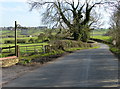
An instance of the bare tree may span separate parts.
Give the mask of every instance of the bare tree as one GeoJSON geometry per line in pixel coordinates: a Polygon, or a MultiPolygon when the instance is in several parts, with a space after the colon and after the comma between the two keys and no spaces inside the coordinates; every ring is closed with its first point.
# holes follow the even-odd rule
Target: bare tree
{"type": "Polygon", "coordinates": [[[111,18],[112,18],[111,22],[112,20],[111,28],[112,26],[112,30],[111,33],[113,34],[111,34],[116,46],[119,48],[120,48],[120,1],[118,1],[117,4],[114,4],[115,10],[114,8],[114,12],[111,18]]]}
{"type": "Polygon", "coordinates": [[[75,40],[87,41],[89,32],[89,28],[91,25],[92,24],[98,20],[94,20],[91,22],[89,21],[93,18],[91,18],[91,13],[94,7],[98,6],[105,3],[105,0],[65,0],[61,1],[59,0],[49,1],[45,0],[41,0],[39,1],[30,1],[29,3],[32,7],[31,6],[31,10],[35,8],[41,9],[42,8],[46,8],[44,12],[43,11],[43,15],[42,22],[44,22],[44,24],[50,24],[54,26],[55,27],[61,26],[62,27],[69,28],[69,32],[73,33],[73,36],[75,40]]]}

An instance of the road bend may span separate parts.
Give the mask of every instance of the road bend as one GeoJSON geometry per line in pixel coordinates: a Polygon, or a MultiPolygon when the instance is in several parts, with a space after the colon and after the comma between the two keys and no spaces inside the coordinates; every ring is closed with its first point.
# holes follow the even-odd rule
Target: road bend
{"type": "Polygon", "coordinates": [[[104,44],[100,44],[100,48],[96,49],[92,49],[82,50],[78,51],[66,56],[58,58],[56,61],[49,62],[49,63],[41,67],[26,74],[19,77],[20,78],[15,79],[3,86],[4,87],[118,87],[119,82],[118,81],[118,59],[109,51],[109,47],[108,46],[104,44]]]}

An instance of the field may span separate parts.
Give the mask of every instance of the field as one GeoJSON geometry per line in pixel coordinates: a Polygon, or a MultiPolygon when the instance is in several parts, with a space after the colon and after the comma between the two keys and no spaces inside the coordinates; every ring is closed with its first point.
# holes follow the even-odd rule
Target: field
{"type": "MultiPolygon", "coordinates": [[[[26,35],[21,32],[21,30],[18,30],[17,33],[17,39],[20,40],[25,40],[25,43],[18,43],[17,46],[18,44],[20,48],[20,52],[21,56],[23,56],[27,55],[27,56],[34,53],[40,53],[44,52],[44,47],[41,45],[48,45],[48,43],[44,42],[42,44],[42,40],[41,40],[38,42],[30,43],[29,41],[30,39],[34,39],[34,40],[38,39],[38,35],[41,33],[45,32],[44,30],[36,29],[30,29],[30,30],[25,33],[27,33],[26,35]],[[31,34],[31,38],[30,36],[31,34]]],[[[0,32],[2,32],[1,38],[2,37],[1,47],[8,47],[15,46],[14,41],[15,37],[14,39],[14,30],[5,30],[1,31],[0,29],[0,32]],[[7,41],[13,41],[13,43],[4,43],[7,41]]],[[[100,39],[107,41],[111,40],[110,39],[110,36],[104,36],[104,34],[105,34],[110,30],[106,29],[101,29],[103,30],[95,30],[91,32],[91,38],[95,38],[100,39]]],[[[3,49],[2,51],[2,54],[0,56],[3,57],[9,56],[11,55],[15,55],[15,48],[11,48],[7,49],[3,49]]],[[[52,33],[55,34],[54,30],[52,33]]]]}
{"type": "Polygon", "coordinates": [[[89,37],[99,39],[107,41],[110,41],[111,39],[111,37],[107,35],[104,34],[108,33],[109,29],[103,29],[101,30],[96,30],[92,32],[91,31],[91,36],[89,37]]]}
{"type": "MultiPolygon", "coordinates": [[[[28,30],[24,30],[23,28],[23,30],[17,29],[17,45],[19,45],[20,55],[23,56],[25,55],[28,56],[35,53],[38,54],[36,53],[40,54],[38,53],[43,53],[45,48],[44,47],[45,45],[49,45],[48,44],[47,42],[43,42],[45,39],[44,40],[41,38],[38,39],[38,35],[42,33],[44,33],[48,34],[52,32],[52,34],[55,34],[58,30],[59,29],[52,30],[44,28],[45,29],[41,28],[42,29],[38,28],[29,28],[28,30]]],[[[1,33],[0,38],[2,38],[2,40],[0,42],[2,50],[2,54],[0,54],[1,57],[5,57],[15,55],[15,47],[13,48],[9,48],[8,47],[16,46],[15,45],[15,37],[14,39],[15,35],[14,37],[15,32],[13,28],[8,30],[9,29],[5,28],[1,30],[0,31],[1,33]],[[8,48],[9,49],[6,49],[6,47],[8,48]]]]}
{"type": "MultiPolygon", "coordinates": [[[[43,29],[30,29],[30,30],[26,32],[27,33],[20,31],[22,30],[17,30],[17,39],[18,41],[21,40],[25,41],[25,43],[17,43],[18,46],[19,44],[20,49],[20,53],[21,55],[25,54],[29,54],[35,52],[43,52],[43,48],[42,45],[46,45],[49,43],[44,42],[43,44],[41,39],[40,41],[39,39],[39,42],[36,42],[32,43],[34,42],[29,42],[30,38],[31,39],[35,40],[39,38],[38,37],[39,34],[44,32],[43,29]]],[[[15,46],[14,30],[9,30],[3,29],[5,30],[0,30],[1,34],[0,36],[1,40],[1,47],[3,48],[8,47],[15,46]],[[11,41],[13,43],[4,43],[7,41],[11,41]]],[[[7,49],[2,49],[2,54],[0,54],[0,57],[6,57],[11,55],[15,55],[15,48],[9,48],[7,49]]]]}
{"type": "Polygon", "coordinates": [[[97,35],[99,36],[94,36],[91,38],[101,39],[102,40],[109,41],[111,37],[109,36],[103,36],[97,35]]]}
{"type": "MultiPolygon", "coordinates": [[[[40,35],[38,34],[44,31],[45,30],[39,29],[31,29],[24,31],[26,30],[19,30],[18,28],[17,33],[17,35],[20,36],[25,37],[27,35],[40,35]]],[[[0,36],[4,37],[9,36],[14,36],[14,30],[9,30],[3,29],[5,30],[0,30],[1,33],[2,31],[2,35],[0,36]]]]}

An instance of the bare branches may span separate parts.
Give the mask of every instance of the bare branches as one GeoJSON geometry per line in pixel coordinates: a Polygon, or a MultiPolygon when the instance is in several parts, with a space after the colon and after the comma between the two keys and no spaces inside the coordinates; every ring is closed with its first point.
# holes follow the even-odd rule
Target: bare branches
{"type": "Polygon", "coordinates": [[[28,3],[31,5],[31,10],[37,8],[45,7],[43,15],[43,20],[41,20],[45,23],[49,24],[53,24],[53,26],[63,26],[63,27],[67,26],[69,28],[70,32],[76,33],[75,32],[79,33],[77,34],[79,37],[79,34],[84,34],[86,32],[82,33],[81,33],[82,31],[81,27],[84,27],[85,25],[90,26],[97,21],[99,20],[96,20],[90,21],[91,19],[91,13],[94,7],[97,7],[95,6],[103,4],[106,2],[98,1],[100,2],[93,0],[83,0],[85,1],[83,4],[81,0],[78,0],[76,3],[75,0],[68,0],[60,1],[62,0],[57,0],[50,2],[45,0],[41,2],[32,2],[28,3]]]}
{"type": "Polygon", "coordinates": [[[114,38],[115,44],[116,42],[115,46],[120,49],[120,1],[117,1],[117,4],[114,5],[115,8],[113,16],[110,18],[112,18],[111,22],[112,20],[112,26],[111,24],[112,29],[111,34],[113,40],[114,38]]]}
{"type": "Polygon", "coordinates": [[[77,9],[78,8],[80,4],[79,0],[78,1],[78,2],[75,9],[77,9]]]}
{"type": "Polygon", "coordinates": [[[32,2],[28,2],[31,6],[31,7],[30,11],[35,8],[39,8],[46,4],[52,3],[50,4],[56,4],[53,2],[45,2],[39,3],[41,2],[30,1],[32,2]]]}

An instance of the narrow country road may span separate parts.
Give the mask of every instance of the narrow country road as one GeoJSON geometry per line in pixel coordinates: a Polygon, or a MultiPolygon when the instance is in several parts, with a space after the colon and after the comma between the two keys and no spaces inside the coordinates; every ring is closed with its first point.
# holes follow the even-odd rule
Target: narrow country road
{"type": "Polygon", "coordinates": [[[100,44],[101,47],[97,49],[90,49],[78,51],[69,55],[67,55],[63,57],[57,59],[56,61],[50,62],[48,64],[41,67],[22,76],[14,80],[3,86],[4,87],[118,87],[118,60],[109,50],[108,46],[103,44],[100,44]]]}

